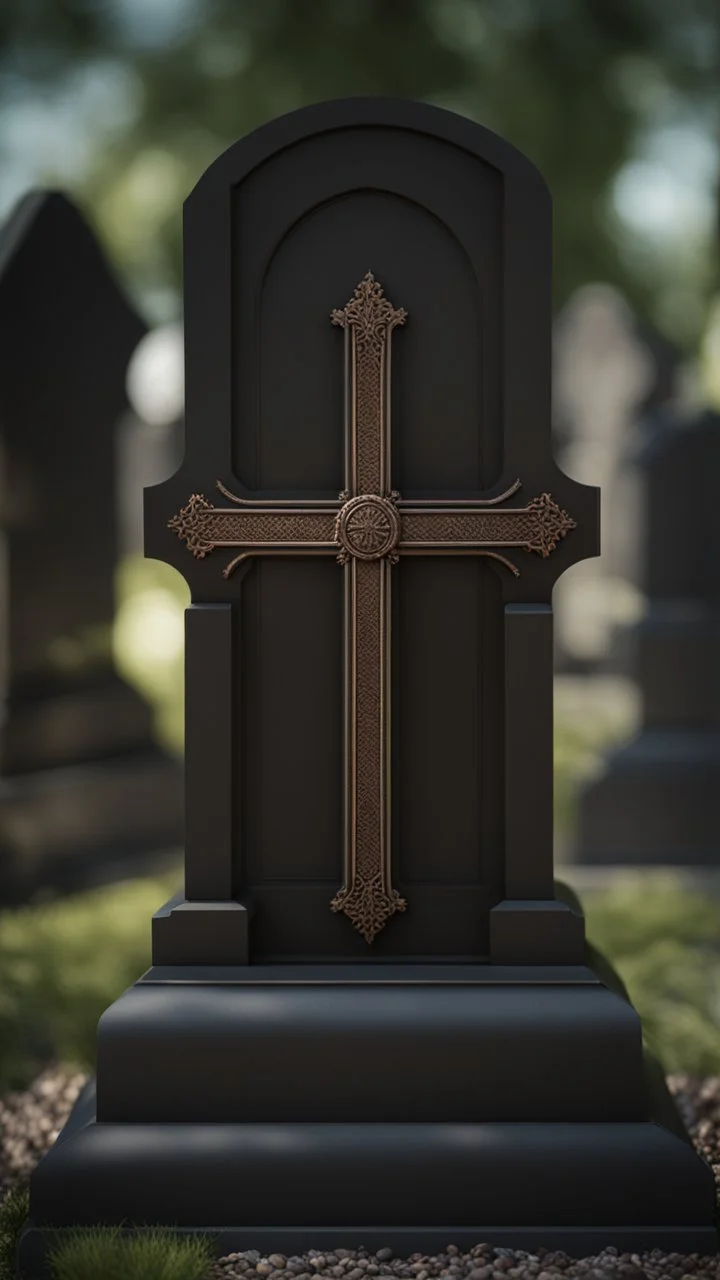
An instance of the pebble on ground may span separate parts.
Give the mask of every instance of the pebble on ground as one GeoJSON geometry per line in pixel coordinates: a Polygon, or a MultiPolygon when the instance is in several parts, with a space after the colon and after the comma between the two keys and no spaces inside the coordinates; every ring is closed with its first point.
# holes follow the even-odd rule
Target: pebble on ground
{"type": "MultiPolygon", "coordinates": [[[[586,1280],[720,1280],[720,1256],[681,1255],[656,1249],[641,1253],[621,1253],[610,1247],[593,1256],[575,1260],[562,1252],[539,1248],[534,1252],[496,1247],[482,1242],[462,1253],[451,1241],[438,1256],[416,1253],[397,1259],[389,1247],[378,1251],[338,1249],[330,1251],[311,1250],[300,1256],[264,1255],[252,1250],[228,1255],[212,1264],[211,1280],[333,1280],[364,1280],[368,1277],[394,1277],[399,1280],[514,1280],[518,1277],[530,1277],[534,1280],[562,1280],[585,1276],[586,1280]]],[[[53,1143],[86,1079],[82,1074],[54,1066],[41,1073],[28,1090],[7,1096],[0,1104],[0,1198],[17,1183],[26,1179],[39,1159],[53,1143]]],[[[696,1148],[712,1166],[720,1193],[720,1078],[697,1079],[677,1073],[667,1080],[696,1148]]]]}

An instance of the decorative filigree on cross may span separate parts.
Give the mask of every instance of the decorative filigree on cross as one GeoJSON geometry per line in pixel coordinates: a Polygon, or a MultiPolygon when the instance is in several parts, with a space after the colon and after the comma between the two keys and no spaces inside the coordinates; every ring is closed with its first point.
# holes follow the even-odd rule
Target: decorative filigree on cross
{"type": "Polygon", "coordinates": [[[343,886],[330,904],[333,911],[343,911],[369,944],[395,913],[406,911],[407,903],[392,886],[391,865],[389,759],[391,566],[405,555],[456,555],[491,556],[517,576],[520,569],[497,549],[517,548],[547,558],[576,523],[545,492],[523,507],[501,508],[521,487],[519,479],[497,498],[466,501],[405,501],[390,487],[390,372],[392,331],[407,320],[406,310],[393,307],[370,271],[344,308],[331,312],[332,323],[344,328],[347,388],[345,486],[336,501],[255,501],[237,497],[218,480],[217,487],[235,506],[217,509],[198,493],[167,524],[200,560],[220,546],[241,549],[222,571],[227,578],[245,558],[266,555],[334,555],[345,570],[345,860],[343,886]]]}
{"type": "MultiPolygon", "coordinates": [[[[341,565],[353,557],[370,560],[385,557],[395,564],[402,554],[485,554],[501,561],[518,577],[520,570],[510,560],[491,551],[490,547],[517,548],[547,558],[576,523],[544,492],[524,507],[492,510],[459,503],[449,508],[403,502],[395,491],[387,498],[364,493],[348,500],[344,491],[337,503],[317,502],[314,512],[302,507],[274,507],[236,497],[218,481],[216,486],[241,509],[215,507],[201,494],[195,494],[168,524],[196,558],[202,559],[218,547],[245,548],[222,572],[228,578],[238,564],[250,556],[262,554],[334,554],[341,565]]],[[[500,500],[504,500],[521,487],[518,481],[500,500]]]]}
{"type": "Polygon", "coordinates": [[[395,504],[399,495],[394,494],[388,499],[371,495],[362,495],[346,500],[337,517],[335,525],[335,537],[341,549],[337,557],[338,563],[345,564],[351,556],[369,560],[381,558],[387,556],[391,563],[396,563],[398,559],[397,547],[401,531],[401,521],[395,504]]]}

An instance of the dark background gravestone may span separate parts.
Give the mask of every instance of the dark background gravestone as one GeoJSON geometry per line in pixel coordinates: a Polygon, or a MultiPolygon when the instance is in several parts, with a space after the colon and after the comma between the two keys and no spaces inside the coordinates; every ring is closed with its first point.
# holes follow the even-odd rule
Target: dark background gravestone
{"type": "Polygon", "coordinates": [[[587,949],[578,904],[555,891],[552,857],[552,582],[567,566],[598,551],[598,491],[563,476],[550,455],[550,198],[539,173],[491,132],[450,113],[410,102],[363,99],[321,104],[276,121],[231,147],[206,173],[185,204],[186,455],[177,474],[146,493],[146,553],[180,568],[193,590],[186,631],[186,887],[153,918],[153,967],[102,1016],[96,1082],[83,1092],[64,1136],[35,1171],[20,1258],[31,1276],[39,1273],[43,1223],[152,1222],[211,1232],[220,1249],[393,1248],[400,1253],[488,1242],[563,1247],[584,1256],[600,1246],[716,1249],[713,1175],[690,1147],[657,1071],[643,1060],[640,1024],[618,980],[587,949]]]}
{"type": "Polygon", "coordinates": [[[126,403],[125,378],[128,361],[146,327],[121,295],[89,228],[71,203],[59,193],[34,192],[22,200],[2,230],[0,241],[0,525],[2,532],[2,726],[0,732],[0,900],[8,904],[40,891],[74,887],[147,866],[159,853],[177,847],[182,837],[181,770],[155,743],[149,707],[114,671],[111,649],[117,546],[115,492],[115,428],[126,403]]]}
{"type": "Polygon", "coordinates": [[[648,418],[637,456],[643,491],[643,586],[646,596],[646,613],[628,638],[633,673],[642,694],[643,722],[637,737],[608,757],[602,775],[585,788],[579,799],[579,828],[574,860],[581,864],[711,866],[720,865],[720,668],[720,530],[715,489],[720,471],[720,415],[709,410],[684,420],[668,413],[648,418]]]}

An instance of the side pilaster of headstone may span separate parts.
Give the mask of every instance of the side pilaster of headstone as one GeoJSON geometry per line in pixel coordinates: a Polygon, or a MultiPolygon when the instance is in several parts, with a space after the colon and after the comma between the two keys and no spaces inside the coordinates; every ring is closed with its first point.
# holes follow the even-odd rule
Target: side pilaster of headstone
{"type": "Polygon", "coordinates": [[[639,734],[608,757],[601,775],[586,787],[580,798],[578,840],[573,860],[582,864],[716,866],[720,860],[720,677],[717,657],[720,640],[720,527],[717,522],[715,489],[720,469],[720,415],[709,410],[684,421],[668,414],[648,419],[637,460],[643,479],[643,585],[647,601],[644,616],[630,635],[633,671],[642,695],[643,715],[639,734]]]}
{"type": "Polygon", "coordinates": [[[585,921],[574,905],[557,897],[553,872],[553,730],[553,618],[550,604],[516,604],[505,606],[505,898],[490,911],[490,944],[492,961],[501,964],[583,963],[585,955],[585,921]]]}
{"type": "Polygon", "coordinates": [[[188,964],[246,964],[249,959],[249,911],[233,894],[237,872],[233,857],[233,741],[232,737],[233,667],[233,645],[238,642],[231,603],[199,603],[186,610],[185,691],[185,890],[155,913],[152,925],[153,963],[157,965],[188,964]]]}

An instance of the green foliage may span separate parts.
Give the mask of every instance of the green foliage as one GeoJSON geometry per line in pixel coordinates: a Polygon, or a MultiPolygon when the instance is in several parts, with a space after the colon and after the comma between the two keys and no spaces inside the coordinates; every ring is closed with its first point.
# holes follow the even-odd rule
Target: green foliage
{"type": "Polygon", "coordinates": [[[581,786],[592,776],[602,755],[615,742],[612,733],[605,732],[589,716],[581,725],[565,721],[556,713],[554,729],[554,816],[556,836],[559,841],[571,838],[575,828],[577,800],[581,786]]]}
{"type": "Polygon", "coordinates": [[[79,1228],[60,1233],[47,1252],[53,1280],[111,1280],[200,1280],[208,1274],[212,1261],[211,1244],[201,1236],[178,1237],[170,1230],[155,1228],[142,1233],[123,1236],[119,1227],[79,1228]]]}
{"type": "Polygon", "coordinates": [[[13,1187],[0,1205],[0,1280],[14,1280],[16,1274],[15,1259],[17,1243],[28,1213],[28,1190],[24,1184],[13,1187]]]}
{"type": "MultiPolygon", "coordinates": [[[[24,1086],[51,1057],[91,1070],[94,1064],[96,1027],[100,1015],[150,964],[150,914],[174,892],[181,879],[180,867],[172,875],[100,889],[72,898],[0,916],[0,1092],[24,1086]]],[[[703,1074],[720,1073],[720,898],[690,892],[672,875],[647,874],[624,878],[614,890],[585,896],[589,938],[619,971],[644,1022],[646,1037],[667,1069],[703,1074]]]]}
{"type": "Polygon", "coordinates": [[[683,887],[682,877],[670,871],[664,873],[652,872],[623,873],[613,889],[589,898],[586,907],[595,945],[612,957],[638,958],[659,942],[668,942],[681,946],[720,947],[720,902],[716,897],[689,891],[683,887]]]}
{"type": "Polygon", "coordinates": [[[631,998],[642,1019],[646,1038],[667,1070],[703,1075],[720,1073],[720,899],[686,890],[678,876],[647,874],[625,877],[614,890],[587,896],[585,906],[590,940],[606,955],[626,983],[631,998]]]}
{"type": "Polygon", "coordinates": [[[0,914],[0,1091],[24,1086],[51,1057],[89,1070],[94,1063],[96,1024],[104,1009],[145,971],[150,963],[150,915],[177,890],[182,875],[180,868],[163,878],[126,882],[46,904],[0,914]]]}
{"type": "Polygon", "coordinates": [[[577,801],[581,787],[600,771],[610,751],[633,736],[637,721],[637,693],[626,681],[609,680],[590,681],[561,677],[555,680],[554,703],[554,814],[557,852],[573,843],[576,833],[577,801]]]}
{"type": "Polygon", "coordinates": [[[119,606],[113,633],[113,653],[118,670],[129,683],[133,684],[154,709],[158,735],[169,750],[179,753],[182,747],[184,732],[184,612],[190,602],[188,587],[178,572],[167,564],[138,556],[127,556],[119,566],[117,588],[119,606]]]}
{"type": "MultiPolygon", "coordinates": [[[[638,152],[651,128],[703,123],[711,129],[720,94],[720,9],[715,0],[560,0],[548,5],[526,0],[217,0],[186,0],[173,6],[88,4],[86,0],[39,0],[3,6],[0,16],[0,109],[23,93],[31,101],[68,89],[94,72],[119,93],[118,117],[97,133],[90,167],[70,178],[136,291],[178,289],[180,278],[180,203],[209,162],[236,138],[281,113],[322,99],[367,94],[414,98],[448,106],[495,129],[528,154],[545,175],[555,198],[556,234],[555,284],[559,303],[580,283],[601,278],[623,287],[637,306],[691,342],[698,336],[717,271],[710,244],[695,247],[690,229],[683,237],[684,261],[669,265],[668,254],[655,254],[647,237],[631,245],[610,212],[613,183],[622,166],[638,152]],[[676,306],[668,307],[668,273],[674,271],[676,306]],[[686,285],[684,306],[677,305],[677,287],[686,285]]],[[[69,174],[49,170],[46,180],[67,182],[69,174]]]]}

